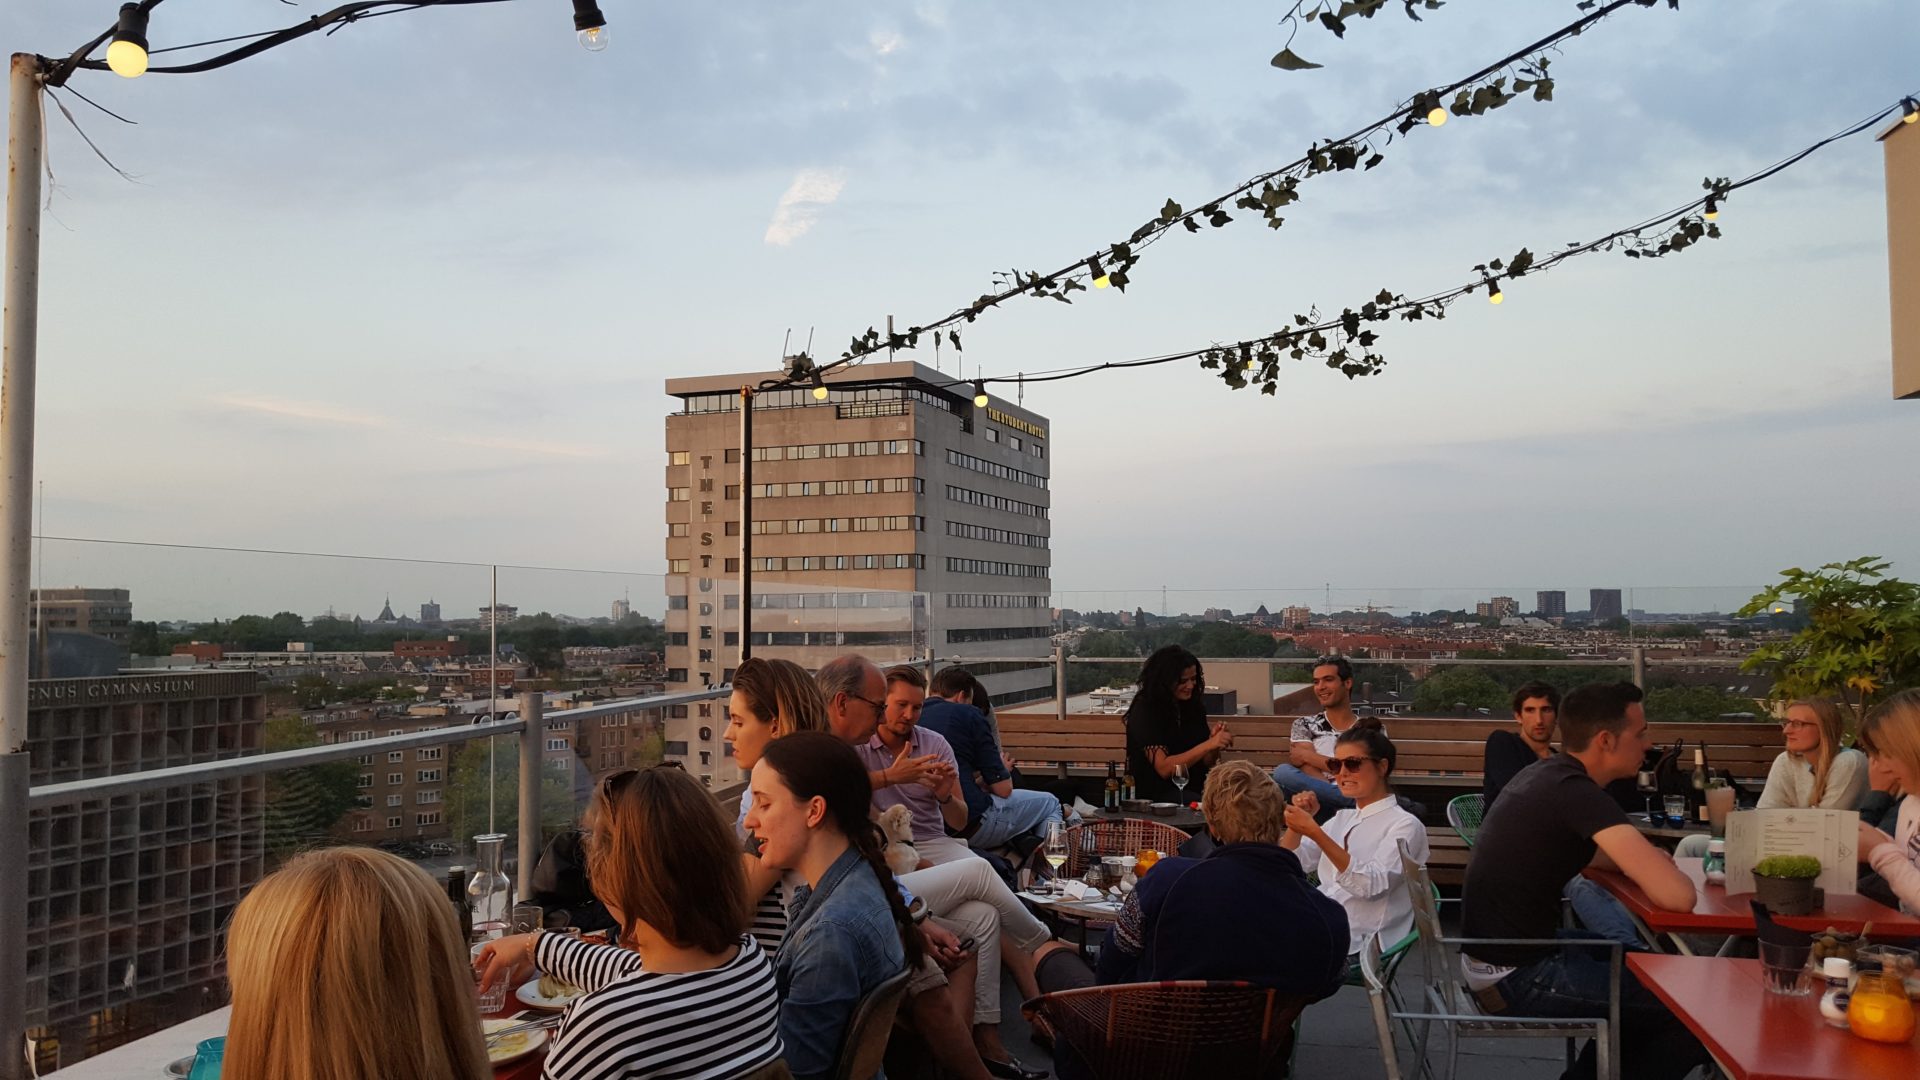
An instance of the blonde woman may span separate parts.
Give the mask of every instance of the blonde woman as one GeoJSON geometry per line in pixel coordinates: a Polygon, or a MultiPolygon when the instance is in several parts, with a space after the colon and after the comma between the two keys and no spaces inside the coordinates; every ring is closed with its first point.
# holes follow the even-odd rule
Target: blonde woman
{"type": "Polygon", "coordinates": [[[1900,903],[1901,909],[1910,914],[1920,913],[1920,796],[1912,793],[1920,790],[1920,690],[1910,689],[1899,692],[1875,708],[1860,725],[1857,742],[1876,763],[1887,770],[1906,794],[1899,804],[1897,823],[1892,838],[1865,820],[1859,826],[1858,858],[1877,872],[1900,903]]]}
{"type": "MultiPolygon", "coordinates": [[[[811,674],[790,660],[749,657],[735,671],[723,738],[732,748],[735,761],[742,770],[749,773],[773,740],[802,731],[828,730],[825,704],[811,674]]],[[[782,874],[753,854],[742,855],[748,895],[756,900],[749,932],[769,955],[778,949],[787,925],[786,907],[795,888],[805,883],[794,873],[782,874]]],[[[736,834],[743,841],[747,838],[743,822],[751,804],[751,790],[743,791],[735,823],[736,834]]]]}
{"type": "Polygon", "coordinates": [[[456,918],[441,889],[420,869],[392,855],[365,847],[341,847],[301,854],[259,884],[237,907],[228,933],[227,960],[233,1002],[222,1070],[227,1080],[485,1080],[492,1075],[482,1037],[471,975],[456,918]]]}
{"type": "Polygon", "coordinates": [[[1757,805],[1761,809],[1856,809],[1864,798],[1869,786],[1867,758],[1860,751],[1843,747],[1844,721],[1840,707],[1829,699],[1794,700],[1788,707],[1782,725],[1786,749],[1775,759],[1757,805]]]}

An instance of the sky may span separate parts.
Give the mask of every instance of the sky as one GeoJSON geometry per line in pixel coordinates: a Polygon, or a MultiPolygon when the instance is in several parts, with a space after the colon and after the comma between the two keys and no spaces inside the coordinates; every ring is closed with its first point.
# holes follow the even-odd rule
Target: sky
{"type": "MultiPolygon", "coordinates": [[[[1292,45],[1324,69],[1276,71],[1284,3],[753,3],[673,5],[604,0],[612,47],[591,55],[576,45],[564,0],[522,0],[376,18],[203,75],[77,73],[71,86],[137,127],[64,99],[121,179],[49,108],[51,195],[43,229],[37,453],[43,532],[55,537],[387,557],[383,560],[252,555],[48,540],[38,572],[47,584],[129,585],[138,617],[197,618],[270,610],[413,613],[430,596],[462,616],[488,597],[488,564],[597,571],[501,570],[502,602],[593,616],[624,592],[643,613],[661,607],[665,379],[773,366],[789,329],[829,356],[869,326],[930,321],[989,289],[996,269],[1055,269],[1123,237],[1171,197],[1192,206],[1572,20],[1573,0],[1456,0],[1414,24],[1391,8],[1338,39],[1309,28],[1292,45]]],[[[1877,553],[1920,575],[1920,403],[1890,399],[1885,174],[1872,135],[1853,138],[1727,201],[1720,240],[1654,263],[1598,254],[1508,285],[1500,308],[1471,296],[1441,322],[1383,325],[1386,373],[1354,382],[1311,362],[1285,368],[1275,397],[1235,391],[1188,363],[1033,387],[1023,403],[1050,418],[1055,603],[1177,611],[1302,603],[1425,609],[1546,588],[1624,587],[1650,612],[1733,607],[1785,568],[1877,553]]],[[[1003,375],[1170,352],[1270,332],[1310,305],[1337,311],[1385,288],[1415,296],[1469,280],[1473,264],[1605,233],[1694,199],[1703,176],[1743,176],[1920,89],[1920,32],[1906,0],[1687,2],[1678,10],[1629,8],[1561,48],[1552,103],[1523,101],[1394,142],[1380,168],[1311,180],[1277,233],[1252,217],[1151,248],[1125,291],[1005,304],[964,331],[967,374],[1003,375]]],[[[330,3],[180,0],[154,10],[153,48],[281,27],[330,3]]],[[[62,54],[112,23],[107,0],[15,0],[0,16],[8,48],[62,54]]]]}

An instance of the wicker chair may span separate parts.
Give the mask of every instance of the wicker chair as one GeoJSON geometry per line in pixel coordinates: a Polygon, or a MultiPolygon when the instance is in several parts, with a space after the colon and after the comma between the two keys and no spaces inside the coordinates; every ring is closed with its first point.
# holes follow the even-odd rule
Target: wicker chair
{"type": "MultiPolygon", "coordinates": [[[[1068,827],[1065,831],[1068,844],[1067,861],[1059,872],[1064,877],[1079,877],[1087,871],[1091,862],[1105,856],[1132,855],[1149,848],[1170,854],[1191,837],[1188,832],[1160,822],[1135,818],[1119,820],[1099,820],[1068,827]]],[[[1029,865],[1037,869],[1045,867],[1043,844],[1029,856],[1029,865]]]]}
{"type": "Polygon", "coordinates": [[[1455,797],[1447,805],[1447,820],[1470,849],[1473,845],[1484,814],[1484,797],[1480,792],[1455,797]]]}
{"type": "Polygon", "coordinates": [[[1029,1021],[1044,1020],[1054,1033],[1054,1060],[1061,1079],[1096,1078],[1104,1080],[1212,1080],[1225,1077],[1271,1080],[1287,1077],[1294,1036],[1294,1022],[1313,998],[1307,995],[1288,995],[1242,982],[1172,981],[1102,986],[1056,992],[1027,1002],[1022,1008],[1029,1021]]]}

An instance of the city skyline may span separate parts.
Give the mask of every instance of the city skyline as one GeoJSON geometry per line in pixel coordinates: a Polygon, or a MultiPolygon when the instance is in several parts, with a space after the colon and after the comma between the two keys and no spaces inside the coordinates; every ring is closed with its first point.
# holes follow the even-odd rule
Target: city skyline
{"type": "MultiPolygon", "coordinates": [[[[1149,218],[1164,198],[1206,195],[1572,14],[1509,0],[1366,24],[1347,41],[1316,40],[1326,70],[1280,74],[1264,63],[1281,41],[1267,6],[1243,3],[1172,24],[1147,7],[974,8],[933,3],[609,13],[635,27],[592,58],[531,5],[375,20],[206,77],[91,80],[79,88],[142,125],[86,127],[141,185],[112,176],[59,121],[49,128],[57,185],[44,241],[39,470],[51,534],[614,569],[587,575],[502,570],[503,603],[596,613],[627,588],[643,613],[660,603],[662,519],[650,492],[666,378],[766,366],[789,327],[834,343],[885,318],[928,319],[983,291],[995,266],[1056,266],[1149,218]],[[443,54],[526,58],[462,71],[417,55],[422,34],[443,54]],[[179,484],[150,448],[211,468],[179,484]],[[836,58],[831,72],[795,69],[795,51],[836,58]],[[106,238],[140,237],[135,254],[103,258],[106,238]],[[332,296],[340,319],[312,320],[311,297],[332,296]],[[614,109],[632,99],[673,101],[674,109],[614,109]],[[562,505],[592,527],[555,527],[562,505]],[[261,274],[258,251],[292,253],[261,274]],[[112,295],[124,318],[90,317],[112,295]]],[[[1071,449],[1053,461],[1057,606],[1155,609],[1156,578],[1187,596],[1186,608],[1322,605],[1316,581],[1348,581],[1346,606],[1467,607],[1490,596],[1633,585],[1700,603],[1627,602],[1648,610],[1731,609],[1787,567],[1880,553],[1908,578],[1920,567],[1920,502],[1901,463],[1920,451],[1912,404],[1887,400],[1885,204],[1877,146],[1857,139],[1727,203],[1723,240],[1651,266],[1601,259],[1512,284],[1500,309],[1470,303],[1442,324],[1390,324],[1387,374],[1353,383],[1313,366],[1288,367],[1277,399],[1229,392],[1187,365],[1084,379],[1027,393],[1071,449]],[[1836,477],[1885,498],[1821,501],[1836,477]]],[[[1243,223],[1157,248],[1127,289],[996,310],[966,328],[966,371],[994,375],[1145,354],[1265,329],[1308,301],[1334,308],[1386,286],[1418,292],[1528,243],[1541,250],[1691,198],[1701,176],[1748,172],[1899,96],[1901,8],[1883,0],[1808,18],[1793,4],[1624,12],[1564,48],[1555,98],[1413,134],[1377,171],[1315,183],[1279,234],[1243,223]],[[1711,39],[1712,64],[1675,64],[1711,39]]],[[[65,556],[50,541],[46,585],[129,586],[140,612],[175,619],[360,606],[404,583],[356,561],[302,566],[265,556],[65,556]]],[[[97,33],[100,12],[42,0],[11,20],[19,46],[52,49],[97,33]]],[[[258,7],[227,1],[156,14],[155,44],[255,30],[258,7]]],[[[418,591],[463,614],[487,601],[485,566],[417,570],[418,591]]]]}

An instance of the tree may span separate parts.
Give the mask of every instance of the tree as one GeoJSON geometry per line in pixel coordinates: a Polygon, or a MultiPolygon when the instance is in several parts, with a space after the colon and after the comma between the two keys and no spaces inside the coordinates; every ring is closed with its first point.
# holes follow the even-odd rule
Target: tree
{"type": "MultiPolygon", "coordinates": [[[[349,761],[315,765],[268,774],[265,789],[265,834],[269,855],[277,859],[324,840],[332,828],[359,802],[359,766],[349,761]]],[[[310,722],[293,713],[269,717],[262,727],[262,750],[270,752],[321,745],[319,734],[310,722]]]]}
{"type": "MultiPolygon", "coordinates": [[[[489,763],[492,759],[493,830],[513,837],[517,832],[520,735],[496,735],[497,755],[484,739],[469,740],[452,761],[446,797],[448,825],[459,840],[489,832],[489,763]]],[[[591,776],[581,765],[577,783],[575,759],[569,754],[565,760],[544,760],[541,771],[541,824],[543,839],[572,826],[584,812],[591,793],[591,776]]]]}
{"type": "Polygon", "coordinates": [[[1715,687],[1674,685],[1658,686],[1647,691],[1643,705],[1649,722],[1684,723],[1708,723],[1730,719],[1727,714],[1736,713],[1754,714],[1760,710],[1755,699],[1727,693],[1715,687]]]}
{"type": "Polygon", "coordinates": [[[1849,561],[1826,564],[1811,572],[1795,567],[1781,572],[1781,580],[1755,596],[1736,614],[1745,618],[1791,608],[1804,614],[1806,623],[1785,641],[1762,644],[1742,664],[1742,670],[1763,670],[1773,675],[1773,696],[1783,699],[1825,696],[1843,700],[1858,716],[1891,691],[1920,684],[1920,585],[1887,576],[1888,561],[1869,555],[1849,561]]]}
{"type": "Polygon", "coordinates": [[[1419,684],[1413,700],[1415,711],[1426,714],[1451,713],[1458,703],[1472,708],[1485,708],[1504,715],[1509,705],[1509,691],[1482,669],[1471,667],[1450,667],[1441,669],[1419,684]]]}

